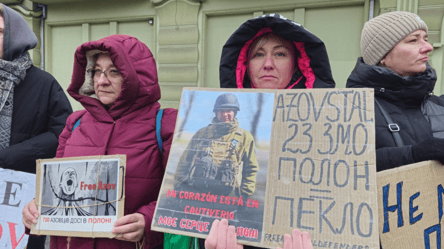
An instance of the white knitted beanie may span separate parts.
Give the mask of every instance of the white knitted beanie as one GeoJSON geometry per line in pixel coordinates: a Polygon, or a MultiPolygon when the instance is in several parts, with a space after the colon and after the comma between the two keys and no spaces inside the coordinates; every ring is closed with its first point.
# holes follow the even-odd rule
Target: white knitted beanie
{"type": "Polygon", "coordinates": [[[404,11],[395,11],[393,12],[389,12],[378,16],[365,23],[361,36],[361,52],[364,62],[369,65],[377,65],[392,48],[408,35],[413,32],[420,29],[428,31],[427,24],[416,14],[404,11]]]}

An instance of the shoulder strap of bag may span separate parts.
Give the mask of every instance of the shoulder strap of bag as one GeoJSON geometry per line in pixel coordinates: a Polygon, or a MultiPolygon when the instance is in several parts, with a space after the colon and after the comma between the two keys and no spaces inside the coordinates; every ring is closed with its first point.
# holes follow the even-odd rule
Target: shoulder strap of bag
{"type": "MultiPolygon", "coordinates": [[[[161,137],[161,121],[163,114],[163,109],[159,110],[156,116],[156,137],[158,144],[159,149],[161,153],[162,155],[163,153],[163,147],[162,149],[163,143],[161,137]]],[[[71,131],[72,133],[80,124],[81,118],[79,118],[74,125],[71,131]]]]}
{"type": "Polygon", "coordinates": [[[401,147],[404,146],[403,140],[402,139],[399,133],[400,129],[400,127],[395,123],[393,121],[390,116],[387,112],[379,102],[376,98],[374,99],[376,104],[379,108],[387,123],[388,123],[388,127],[390,131],[391,131],[395,141],[397,147],[401,147]]]}
{"type": "Polygon", "coordinates": [[[71,131],[72,133],[75,129],[76,128],[80,125],[81,116],[76,122],[73,127],[71,131]]]}
{"type": "Polygon", "coordinates": [[[156,136],[158,144],[159,152],[160,150],[161,156],[163,153],[163,143],[161,137],[161,122],[163,114],[163,109],[161,109],[157,112],[156,119],[156,136]]]}

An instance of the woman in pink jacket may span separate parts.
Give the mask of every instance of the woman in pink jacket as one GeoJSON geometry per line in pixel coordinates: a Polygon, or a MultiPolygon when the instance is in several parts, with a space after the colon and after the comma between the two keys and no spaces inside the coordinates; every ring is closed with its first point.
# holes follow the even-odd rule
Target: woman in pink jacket
{"type": "MultiPolygon", "coordinates": [[[[133,37],[122,35],[113,35],[99,40],[84,43],[76,50],[72,81],[67,92],[86,109],[73,113],[67,120],[67,124],[60,136],[57,157],[67,157],[122,154],[127,154],[127,166],[125,180],[125,203],[124,216],[116,221],[112,232],[117,235],[114,239],[100,238],[84,238],[51,236],[51,249],[78,248],[84,249],[103,248],[109,249],[126,248],[162,248],[163,234],[149,230],[170,149],[177,113],[175,109],[165,109],[161,124],[161,137],[163,141],[163,155],[161,155],[156,138],[156,115],[159,109],[160,89],[158,82],[155,60],[146,45],[133,37]],[[80,124],[74,131],[73,126],[80,118],[80,124]]],[[[39,215],[34,200],[26,205],[23,212],[23,223],[29,228],[39,215]]]]}

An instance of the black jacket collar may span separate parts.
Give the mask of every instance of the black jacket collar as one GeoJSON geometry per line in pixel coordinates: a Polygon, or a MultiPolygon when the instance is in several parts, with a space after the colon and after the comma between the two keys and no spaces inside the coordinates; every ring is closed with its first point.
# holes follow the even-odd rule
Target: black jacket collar
{"type": "MultiPolygon", "coordinates": [[[[223,88],[237,88],[236,77],[236,67],[240,52],[245,43],[250,40],[262,29],[268,27],[276,34],[290,41],[298,43],[303,43],[305,52],[310,59],[309,66],[315,75],[314,88],[331,88],[335,87],[335,83],[333,79],[326,49],[324,43],[317,37],[307,30],[301,25],[278,14],[270,14],[251,19],[242,24],[230,37],[223,48],[220,64],[220,86],[223,88]]],[[[305,88],[305,78],[292,88],[305,88]]],[[[293,76],[292,82],[300,78],[300,74],[293,76]]],[[[249,82],[244,80],[244,87],[251,87],[249,82]]]]}
{"type": "Polygon", "coordinates": [[[362,57],[359,57],[355,67],[347,81],[346,88],[375,88],[375,96],[393,101],[401,102],[414,105],[422,103],[425,97],[429,95],[433,91],[435,83],[437,79],[435,71],[427,62],[427,68],[425,72],[411,76],[405,77],[399,75],[390,69],[378,66],[372,66],[364,63],[362,57]]]}

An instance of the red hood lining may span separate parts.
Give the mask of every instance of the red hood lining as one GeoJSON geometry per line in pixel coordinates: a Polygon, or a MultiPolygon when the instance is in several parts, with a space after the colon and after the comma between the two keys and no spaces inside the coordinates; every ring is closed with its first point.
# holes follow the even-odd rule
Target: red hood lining
{"type": "MultiPolygon", "coordinates": [[[[241,50],[237,61],[236,72],[236,82],[237,88],[243,88],[243,79],[244,79],[247,67],[246,66],[246,62],[248,57],[247,53],[250,46],[253,41],[257,38],[269,32],[273,32],[270,27],[265,27],[258,31],[258,33],[251,39],[246,42],[245,43],[241,50]]],[[[298,66],[301,71],[302,75],[305,76],[306,80],[305,85],[307,89],[312,89],[315,79],[315,75],[310,65],[310,59],[307,54],[305,48],[305,44],[302,42],[297,42],[293,41],[295,45],[299,52],[299,57],[297,58],[298,66]]],[[[291,85],[286,89],[290,89],[300,82],[302,78],[302,76],[291,85]]],[[[254,87],[251,83],[251,87],[254,88],[254,87]]]]}

